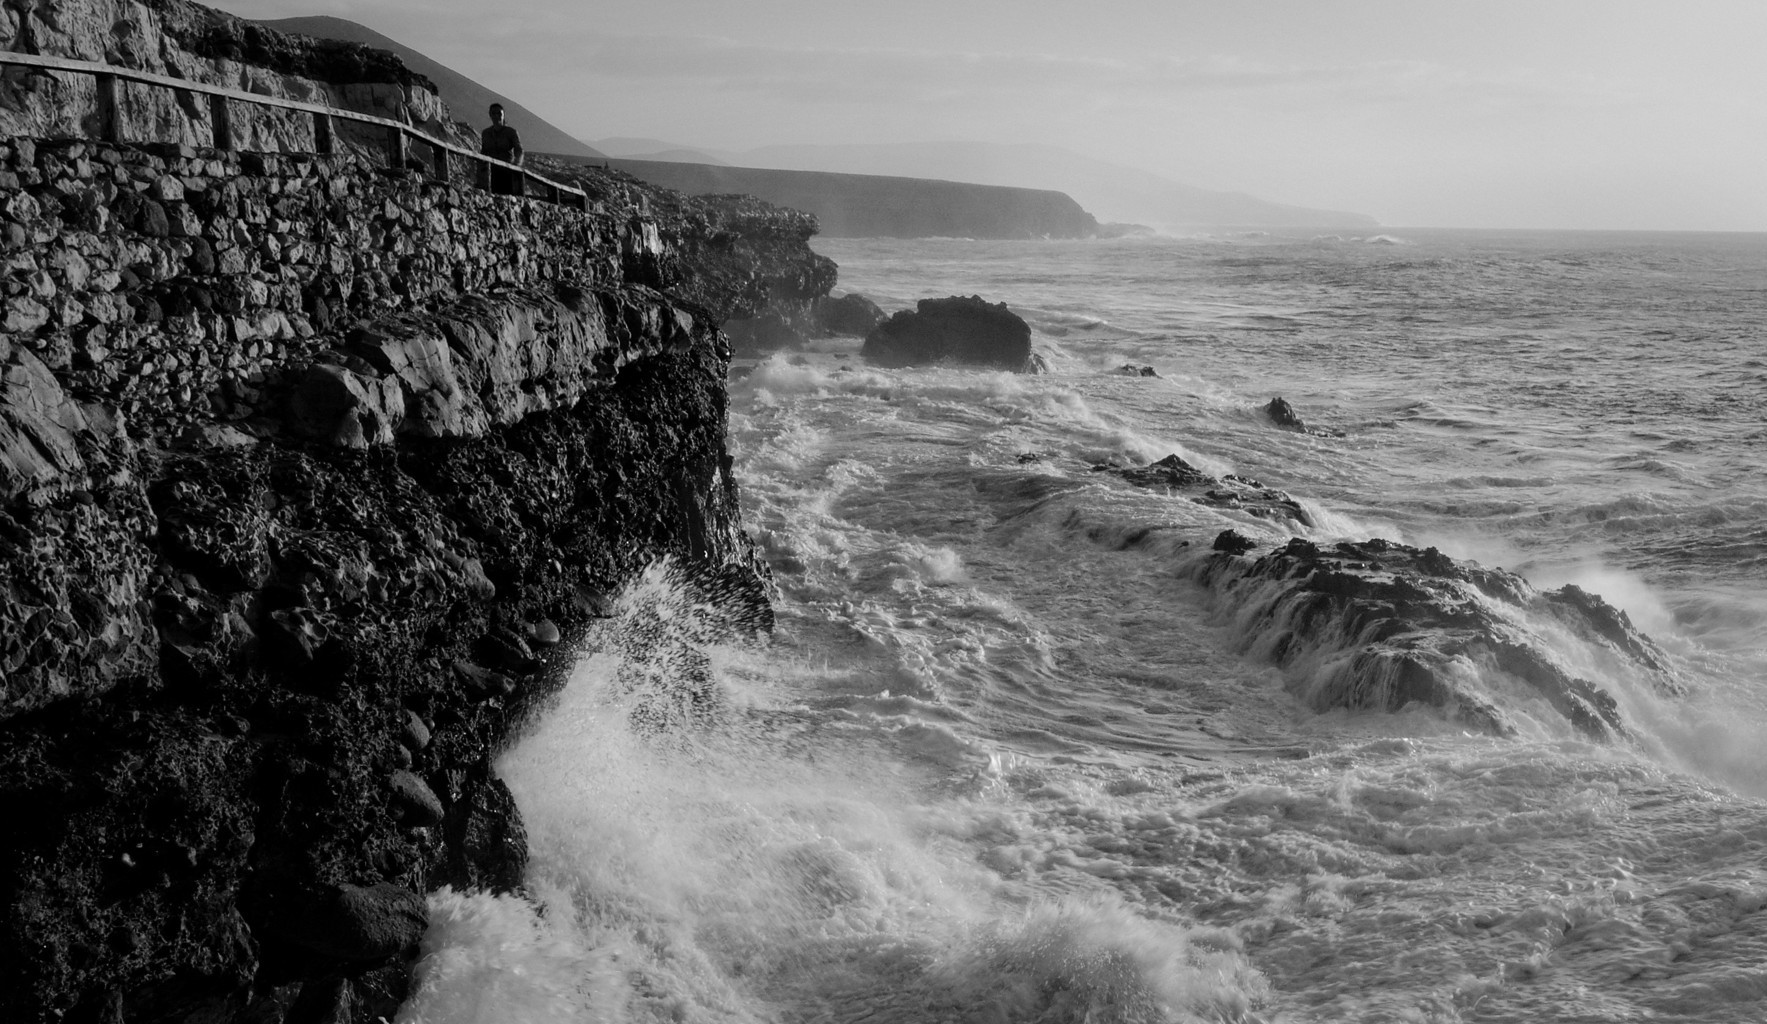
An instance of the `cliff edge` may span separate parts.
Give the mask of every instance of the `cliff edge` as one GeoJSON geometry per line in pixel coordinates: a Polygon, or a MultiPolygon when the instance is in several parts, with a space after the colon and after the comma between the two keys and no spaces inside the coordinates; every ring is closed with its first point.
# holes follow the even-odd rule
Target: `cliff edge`
{"type": "MultiPolygon", "coordinates": [[[[302,152],[301,121],[261,114],[257,153],[202,149],[202,110],[163,120],[156,100],[131,106],[130,145],[91,142],[77,79],[7,74],[15,116],[0,147],[0,604],[0,898],[0,1017],[10,1021],[371,1021],[396,1014],[426,917],[424,895],[439,887],[519,888],[527,849],[518,813],[491,760],[555,685],[560,639],[605,610],[609,595],[658,559],[731,609],[735,633],[766,629],[765,574],[741,529],[725,434],[726,318],[832,284],[833,267],[802,245],[813,220],[738,203],[727,213],[610,177],[585,211],[462,188],[347,150],[331,157],[302,152]]],[[[70,49],[68,56],[143,60],[195,74],[194,42],[248,32],[239,49],[198,62],[217,73],[332,93],[325,48],[250,33],[223,15],[176,1],[89,2],[5,13],[13,41],[99,40],[85,29],[124,13],[140,34],[132,51],[70,49]],[[280,70],[241,62],[267,51],[280,70]]],[[[422,85],[370,59],[351,57],[407,103],[422,85]]]]}

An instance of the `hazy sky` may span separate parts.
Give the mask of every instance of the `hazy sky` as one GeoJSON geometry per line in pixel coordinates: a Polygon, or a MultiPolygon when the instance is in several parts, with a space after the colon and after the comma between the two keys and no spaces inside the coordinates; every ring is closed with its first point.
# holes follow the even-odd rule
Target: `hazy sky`
{"type": "Polygon", "coordinates": [[[1455,4],[1421,0],[1087,0],[869,0],[652,0],[603,3],[541,0],[227,0],[217,6],[250,18],[329,14],[351,19],[399,40],[519,101],[581,139],[636,134],[694,146],[737,149],[775,143],[909,142],[952,139],[1053,143],[1207,188],[1244,191],[1273,201],[1370,213],[1387,225],[1767,230],[1767,0],[1464,0],[1455,4]]]}

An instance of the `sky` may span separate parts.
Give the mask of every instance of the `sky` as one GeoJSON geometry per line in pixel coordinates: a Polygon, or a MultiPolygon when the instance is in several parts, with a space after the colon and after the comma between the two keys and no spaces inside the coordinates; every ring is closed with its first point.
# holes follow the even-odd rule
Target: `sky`
{"type": "Polygon", "coordinates": [[[1276,202],[1368,213],[1389,226],[1767,231],[1767,0],[1210,0],[885,0],[861,4],[838,0],[623,0],[226,0],[214,5],[252,19],[327,14],[359,21],[504,94],[578,137],[645,136],[687,146],[739,150],[766,145],[966,140],[1057,145],[1205,188],[1245,192],[1276,202]]]}

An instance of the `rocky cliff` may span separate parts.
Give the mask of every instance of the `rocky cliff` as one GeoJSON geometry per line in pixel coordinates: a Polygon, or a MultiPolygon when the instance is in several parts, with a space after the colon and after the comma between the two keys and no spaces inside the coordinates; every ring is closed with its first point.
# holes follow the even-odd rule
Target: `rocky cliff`
{"type": "MultiPolygon", "coordinates": [[[[736,609],[733,630],[765,628],[764,576],[741,532],[725,437],[727,345],[718,323],[784,296],[825,292],[833,268],[801,244],[813,222],[756,205],[704,206],[610,177],[587,212],[457,188],[352,155],[303,155],[297,125],[264,122],[272,152],[233,154],[195,147],[147,103],[131,108],[129,139],[167,127],[167,143],[111,146],[80,138],[79,117],[46,122],[38,94],[0,147],[0,616],[0,1020],[367,1022],[396,1012],[425,917],[424,895],[439,886],[517,887],[526,851],[518,813],[489,766],[500,746],[550,691],[552,651],[634,574],[661,558],[736,609]]],[[[123,10],[143,37],[128,59],[184,61],[225,17],[179,2],[92,3],[6,13],[8,30],[39,46],[51,27],[83,40],[123,10]]],[[[332,73],[317,49],[277,42],[260,67],[250,44],[212,65],[246,76],[332,73]]]]}

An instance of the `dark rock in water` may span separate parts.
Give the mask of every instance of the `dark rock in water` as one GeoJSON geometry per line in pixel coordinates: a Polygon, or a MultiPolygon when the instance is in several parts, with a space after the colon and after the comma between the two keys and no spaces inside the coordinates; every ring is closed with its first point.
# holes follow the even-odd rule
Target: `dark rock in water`
{"type": "Polygon", "coordinates": [[[1218,483],[1217,479],[1190,464],[1174,453],[1146,466],[1117,469],[1104,465],[1094,466],[1095,471],[1110,470],[1132,483],[1146,487],[1179,487],[1203,485],[1218,483]]]}
{"type": "Polygon", "coordinates": [[[1256,542],[1232,529],[1227,529],[1218,534],[1213,543],[1212,549],[1234,555],[1242,555],[1256,547],[1256,542]]]}
{"type": "Polygon", "coordinates": [[[860,354],[877,365],[891,368],[933,365],[944,362],[987,366],[1019,372],[1035,372],[1029,326],[1003,303],[991,304],[976,296],[920,300],[915,311],[899,311],[867,335],[860,354]]]}
{"type": "Polygon", "coordinates": [[[1126,467],[1110,464],[1100,464],[1092,466],[1093,472],[1109,472],[1141,487],[1176,489],[1204,489],[1202,493],[1191,496],[1193,501],[1213,507],[1241,511],[1262,519],[1295,521],[1308,526],[1314,525],[1311,517],[1300,503],[1282,491],[1266,487],[1254,479],[1234,474],[1219,478],[1209,475],[1174,453],[1144,467],[1126,467]]]}
{"type": "Polygon", "coordinates": [[[396,955],[416,945],[428,923],[426,903],[421,895],[405,887],[387,883],[368,885],[288,886],[266,895],[258,905],[260,921],[253,929],[333,960],[349,962],[369,961],[396,955]]]}
{"type": "Polygon", "coordinates": [[[1264,407],[1264,411],[1276,425],[1318,437],[1344,437],[1345,433],[1341,430],[1309,427],[1289,402],[1279,396],[1274,398],[1264,407]]]}
{"type": "Polygon", "coordinates": [[[1415,702],[1442,708],[1454,719],[1503,736],[1517,731],[1511,715],[1475,684],[1481,674],[1511,678],[1531,687],[1577,728],[1600,739],[1627,732],[1615,699],[1596,682],[1571,674],[1552,653],[1550,640],[1531,631],[1513,611],[1548,616],[1574,636],[1637,666],[1665,694],[1681,692],[1660,650],[1619,611],[1576,587],[1543,594],[1512,573],[1450,558],[1433,548],[1422,550],[1378,539],[1326,549],[1297,538],[1283,548],[1252,561],[1231,553],[1215,553],[1199,572],[1200,581],[1216,590],[1241,618],[1261,624],[1246,645],[1266,651],[1277,664],[1311,674],[1291,678],[1291,686],[1319,711],[1336,707],[1393,711],[1415,702]]]}
{"type": "Polygon", "coordinates": [[[1149,365],[1125,364],[1117,371],[1123,375],[1130,376],[1155,377],[1159,376],[1155,368],[1149,365]]]}
{"type": "Polygon", "coordinates": [[[828,296],[819,297],[812,303],[812,315],[817,325],[827,334],[843,336],[864,337],[887,318],[887,314],[874,302],[859,293],[848,293],[838,297],[828,296]]]}
{"type": "Polygon", "coordinates": [[[1307,429],[1306,425],[1290,403],[1283,398],[1279,396],[1274,398],[1265,406],[1264,410],[1274,423],[1283,427],[1303,431],[1307,429]]]}

